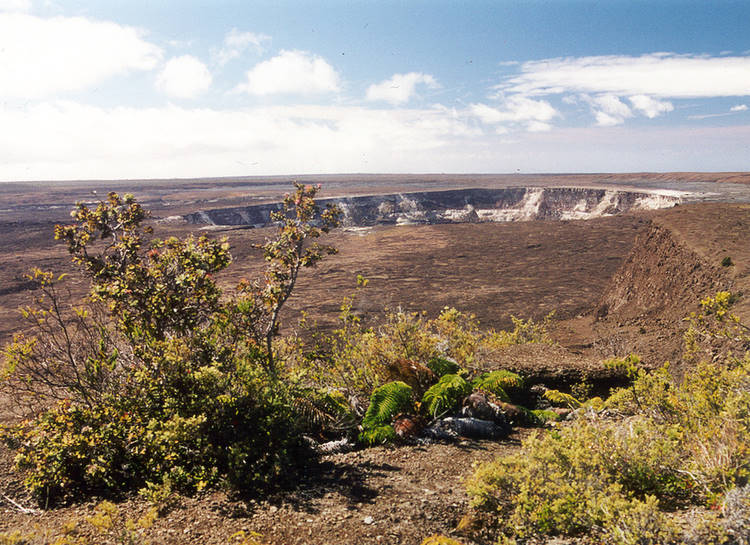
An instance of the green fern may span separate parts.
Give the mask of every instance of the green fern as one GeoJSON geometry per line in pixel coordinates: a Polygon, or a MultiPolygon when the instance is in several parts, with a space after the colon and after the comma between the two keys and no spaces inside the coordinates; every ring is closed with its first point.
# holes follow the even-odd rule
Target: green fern
{"type": "Polygon", "coordinates": [[[457,374],[449,374],[442,377],[438,383],[429,388],[423,397],[422,402],[423,410],[430,416],[434,418],[457,409],[462,399],[471,393],[472,387],[467,381],[457,374]]]}
{"type": "Polygon", "coordinates": [[[396,435],[391,423],[394,416],[400,412],[407,412],[413,407],[412,398],[412,388],[403,382],[395,381],[383,385],[373,391],[368,409],[362,422],[362,431],[359,436],[359,440],[366,445],[371,446],[377,444],[383,444],[394,440],[396,435]]]}
{"type": "Polygon", "coordinates": [[[346,398],[340,391],[334,391],[309,389],[303,391],[303,395],[296,397],[293,401],[293,407],[297,415],[298,420],[302,425],[306,432],[311,433],[341,432],[356,427],[357,419],[346,398]]]}
{"type": "Polygon", "coordinates": [[[385,424],[373,428],[365,429],[360,433],[359,438],[360,442],[368,446],[372,446],[386,444],[394,441],[397,437],[393,427],[389,424],[385,424]]]}
{"type": "Polygon", "coordinates": [[[454,361],[440,357],[434,357],[427,362],[427,367],[435,373],[439,378],[449,374],[458,374],[460,370],[460,366],[454,361]]]}
{"type": "Polygon", "coordinates": [[[506,402],[510,401],[507,391],[519,390],[523,388],[524,384],[523,380],[518,374],[505,370],[498,370],[482,374],[473,381],[473,388],[480,389],[491,392],[499,399],[506,402]]]}
{"type": "Polygon", "coordinates": [[[412,388],[403,382],[396,381],[385,384],[374,390],[371,397],[369,406],[363,420],[362,425],[364,429],[373,429],[379,426],[385,425],[389,425],[394,416],[400,412],[408,412],[412,407],[412,388]]]}
{"type": "Polygon", "coordinates": [[[536,425],[543,425],[549,422],[554,422],[560,420],[560,416],[553,411],[546,409],[538,409],[529,411],[533,417],[532,422],[536,425]]]}
{"type": "Polygon", "coordinates": [[[554,405],[576,409],[581,407],[582,403],[572,395],[557,390],[551,389],[544,392],[544,397],[554,405]]]}

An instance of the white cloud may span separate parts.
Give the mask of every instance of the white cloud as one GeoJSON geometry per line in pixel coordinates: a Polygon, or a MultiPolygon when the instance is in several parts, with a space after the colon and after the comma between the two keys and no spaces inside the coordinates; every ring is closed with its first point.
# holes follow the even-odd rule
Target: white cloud
{"type": "Polygon", "coordinates": [[[730,110],[732,112],[748,111],[748,106],[745,104],[741,104],[731,107],[730,110]]]}
{"type": "MultiPolygon", "coordinates": [[[[415,110],[405,109],[375,109],[347,106],[283,106],[225,110],[171,106],[155,108],[102,108],[66,101],[40,103],[23,109],[0,109],[0,180],[217,176],[259,173],[301,173],[417,169],[431,170],[435,157],[461,157],[463,147],[482,133],[448,109],[439,107],[415,110]]],[[[440,165],[446,169],[449,165],[444,160],[440,165]]]]}
{"type": "Polygon", "coordinates": [[[750,56],[718,57],[656,53],[637,57],[627,56],[598,56],[574,58],[561,58],[527,62],[521,65],[521,74],[510,78],[497,87],[503,91],[531,95],[544,95],[562,93],[608,93],[620,96],[644,95],[654,97],[690,98],[709,97],[744,96],[750,94],[750,56]]]}
{"type": "Polygon", "coordinates": [[[263,34],[248,32],[242,32],[233,27],[227,34],[224,39],[222,47],[213,53],[219,65],[224,65],[230,61],[241,56],[249,48],[253,49],[256,54],[260,54],[264,51],[265,43],[271,40],[270,36],[263,34]]]}
{"type": "Polygon", "coordinates": [[[616,96],[609,94],[605,94],[593,98],[592,103],[599,109],[607,114],[623,118],[631,117],[632,113],[629,107],[625,104],[616,96]]]}
{"type": "Polygon", "coordinates": [[[624,122],[623,118],[607,113],[603,111],[596,111],[595,113],[596,125],[604,127],[613,126],[621,124],[624,122]]]}
{"type": "MultiPolygon", "coordinates": [[[[482,103],[470,104],[469,109],[470,114],[479,119],[482,123],[490,125],[507,124],[521,125],[526,130],[532,132],[549,131],[552,127],[548,122],[560,113],[546,101],[530,99],[519,95],[512,95],[507,97],[501,97],[501,108],[496,108],[482,103]]],[[[501,134],[507,132],[505,126],[501,134]]]]}
{"type": "Polygon", "coordinates": [[[247,82],[237,87],[237,90],[256,95],[293,94],[308,95],[335,92],[340,89],[340,76],[332,66],[323,58],[308,52],[295,50],[282,50],[279,55],[258,64],[247,73],[247,82]]]}
{"type": "Polygon", "coordinates": [[[394,74],[391,78],[380,83],[369,86],[366,93],[367,99],[373,101],[384,101],[394,104],[400,104],[408,102],[416,93],[416,85],[423,84],[432,89],[440,87],[432,75],[414,72],[404,74],[394,74]]]}
{"type": "Polygon", "coordinates": [[[141,33],[136,28],[78,17],[69,18],[59,17],[44,19],[25,14],[0,14],[0,94],[0,98],[14,98],[35,99],[54,95],[58,93],[82,90],[97,84],[110,77],[134,71],[154,69],[161,55],[160,49],[142,38],[141,33]]]}
{"type": "Polygon", "coordinates": [[[27,12],[31,10],[31,0],[0,0],[0,12],[27,12]]]}
{"type": "Polygon", "coordinates": [[[649,118],[654,118],[664,113],[673,111],[674,107],[671,102],[657,100],[645,95],[636,95],[628,97],[628,99],[636,110],[640,111],[649,118]]]}
{"type": "Polygon", "coordinates": [[[367,108],[348,106],[283,106],[224,110],[170,106],[154,108],[99,108],[71,102],[43,102],[15,109],[0,105],[0,180],[92,179],[221,176],[348,172],[516,172],[604,172],[631,171],[748,170],[747,143],[750,139],[750,125],[727,127],[630,129],[626,127],[566,128],[544,131],[543,122],[523,121],[513,137],[501,139],[504,127],[495,127],[493,132],[478,130],[467,113],[440,107],[417,109],[367,108]]]}
{"type": "Polygon", "coordinates": [[[194,98],[208,89],[212,82],[212,77],[206,65],[191,55],[185,55],[170,59],[157,77],[156,82],[157,88],[168,96],[179,98],[194,98]]]}
{"type": "Polygon", "coordinates": [[[539,121],[530,121],[526,126],[526,130],[530,132],[546,132],[552,130],[552,124],[546,123],[539,121]]]}
{"type": "Polygon", "coordinates": [[[612,126],[624,123],[625,119],[629,118],[633,116],[631,109],[616,96],[611,94],[605,94],[594,97],[590,97],[582,94],[581,98],[589,103],[595,115],[597,125],[602,126],[612,126]]]}

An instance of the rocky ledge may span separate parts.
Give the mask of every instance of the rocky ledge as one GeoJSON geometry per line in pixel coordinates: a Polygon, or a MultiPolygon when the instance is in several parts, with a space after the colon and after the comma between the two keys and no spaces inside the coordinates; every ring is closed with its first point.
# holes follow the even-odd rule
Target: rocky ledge
{"type": "MultiPolygon", "coordinates": [[[[385,224],[422,224],[587,219],[624,213],[629,211],[672,207],[682,202],[682,196],[676,192],[639,192],[619,190],[566,187],[541,188],[537,187],[497,189],[470,189],[332,198],[318,200],[320,205],[336,204],[342,209],[344,226],[369,226],[385,224]]],[[[281,208],[279,203],[198,211],[184,216],[189,223],[197,224],[263,227],[271,225],[270,213],[281,208]]]]}

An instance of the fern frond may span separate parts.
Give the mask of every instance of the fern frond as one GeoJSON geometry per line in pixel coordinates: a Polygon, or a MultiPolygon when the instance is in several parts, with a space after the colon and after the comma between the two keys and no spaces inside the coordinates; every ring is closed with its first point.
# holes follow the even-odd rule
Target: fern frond
{"type": "Polygon", "coordinates": [[[314,390],[306,390],[304,396],[300,395],[293,400],[292,405],[299,421],[308,432],[339,432],[356,426],[357,419],[344,395],[338,391],[314,390]]]}
{"type": "Polygon", "coordinates": [[[433,371],[439,378],[449,374],[458,374],[460,370],[459,364],[449,359],[440,357],[434,357],[427,362],[427,367],[433,371]]]}
{"type": "Polygon", "coordinates": [[[412,405],[412,388],[403,382],[395,381],[383,385],[373,391],[369,406],[362,422],[363,429],[372,429],[387,424],[389,425],[394,416],[400,412],[408,412],[412,405]]]}
{"type": "Polygon", "coordinates": [[[518,390],[522,389],[524,385],[523,379],[518,374],[505,370],[497,370],[491,372],[482,374],[473,381],[473,385],[475,389],[480,389],[491,392],[502,401],[509,402],[509,397],[506,391],[518,390]]]}
{"type": "Polygon", "coordinates": [[[560,390],[549,389],[544,392],[544,397],[554,405],[567,407],[573,409],[581,407],[582,403],[572,395],[559,391],[560,390]]]}
{"type": "Polygon", "coordinates": [[[332,417],[318,407],[309,399],[305,397],[296,397],[292,402],[292,407],[297,417],[298,421],[306,431],[310,431],[324,428],[328,423],[332,421],[332,417]]]}
{"type": "Polygon", "coordinates": [[[530,411],[532,418],[532,422],[537,425],[543,425],[548,422],[552,422],[559,421],[560,419],[559,415],[553,411],[546,409],[539,409],[530,411]]]}
{"type": "Polygon", "coordinates": [[[389,423],[371,428],[365,429],[359,434],[359,441],[368,446],[381,445],[394,441],[396,438],[396,434],[394,429],[389,423]]]}
{"type": "Polygon", "coordinates": [[[456,374],[449,374],[442,377],[438,383],[429,388],[422,398],[422,409],[430,416],[434,418],[457,409],[462,399],[471,393],[472,389],[471,385],[462,377],[456,374]]]}

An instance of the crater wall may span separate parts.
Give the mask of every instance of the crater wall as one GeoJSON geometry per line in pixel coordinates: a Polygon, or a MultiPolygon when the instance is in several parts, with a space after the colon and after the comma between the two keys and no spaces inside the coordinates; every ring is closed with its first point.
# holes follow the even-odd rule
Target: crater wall
{"type": "Polygon", "coordinates": [[[733,290],[732,274],[717,263],[712,263],[676,238],[672,230],[653,221],[636,239],[630,254],[612,279],[595,312],[599,337],[628,347],[628,352],[637,353],[647,365],[658,366],[667,361],[680,362],[683,345],[683,333],[688,324],[684,320],[691,312],[699,310],[699,300],[722,290],[733,290]]]}
{"type": "MultiPolygon", "coordinates": [[[[666,208],[681,203],[683,198],[676,192],[640,192],[606,189],[566,187],[540,188],[534,186],[497,189],[467,189],[319,199],[319,205],[336,204],[343,210],[343,222],[345,226],[365,226],[403,224],[425,224],[587,219],[620,214],[632,210],[666,208]]],[[[280,209],[279,202],[242,207],[202,210],[183,216],[189,223],[262,227],[271,225],[270,213],[280,209]]]]}

